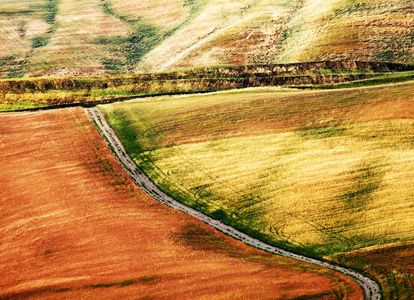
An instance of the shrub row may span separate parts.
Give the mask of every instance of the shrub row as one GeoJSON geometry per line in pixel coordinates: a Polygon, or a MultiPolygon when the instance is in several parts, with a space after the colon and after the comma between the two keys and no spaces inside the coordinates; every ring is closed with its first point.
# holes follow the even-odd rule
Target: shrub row
{"type": "Polygon", "coordinates": [[[115,87],[125,85],[136,84],[147,81],[164,80],[193,79],[202,79],[210,78],[223,79],[240,78],[252,80],[260,80],[262,83],[274,85],[293,84],[313,84],[326,83],[343,82],[343,80],[352,80],[366,78],[367,74],[332,76],[303,76],[292,78],[288,78],[307,71],[329,70],[334,71],[371,71],[374,73],[414,70],[414,66],[401,64],[369,62],[357,62],[326,61],[322,62],[317,62],[286,64],[257,65],[235,66],[223,66],[201,67],[166,72],[146,74],[109,76],[89,77],[49,78],[13,79],[0,81],[0,92],[17,91],[26,91],[70,90],[115,87]]]}

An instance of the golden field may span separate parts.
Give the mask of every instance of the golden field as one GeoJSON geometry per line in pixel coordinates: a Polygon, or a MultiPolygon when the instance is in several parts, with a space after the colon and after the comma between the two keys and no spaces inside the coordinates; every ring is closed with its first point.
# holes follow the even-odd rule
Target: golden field
{"type": "Polygon", "coordinates": [[[283,0],[274,1],[264,0],[239,0],[235,1],[213,0],[176,0],[172,1],[126,0],[86,0],[80,5],[78,0],[8,0],[0,2],[0,78],[52,76],[81,76],[152,72],[207,65],[285,63],[328,60],[351,60],[414,63],[413,37],[414,7],[411,0],[358,0],[354,1],[336,0],[323,1],[283,0]]]}
{"type": "MultiPolygon", "coordinates": [[[[397,85],[326,91],[301,91],[273,88],[217,93],[206,95],[165,97],[101,106],[111,124],[138,165],[153,179],[155,183],[173,197],[210,215],[271,243],[299,252],[318,257],[328,257],[361,249],[394,243],[405,243],[413,240],[414,210],[412,199],[414,192],[414,83],[406,83],[397,85]]],[[[403,283],[406,292],[412,279],[403,283]]],[[[410,265],[402,263],[402,270],[410,265]]],[[[383,280],[375,273],[376,279],[383,280]]]]}

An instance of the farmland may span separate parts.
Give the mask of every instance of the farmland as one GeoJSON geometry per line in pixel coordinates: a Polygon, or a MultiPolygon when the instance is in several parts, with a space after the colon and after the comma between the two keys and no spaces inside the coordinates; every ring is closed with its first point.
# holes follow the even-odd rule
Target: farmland
{"type": "Polygon", "coordinates": [[[407,243],[401,243],[391,244],[380,247],[374,247],[336,255],[333,260],[343,265],[347,265],[359,269],[363,270],[372,276],[380,279],[384,293],[388,299],[411,299],[414,292],[413,287],[414,280],[413,276],[414,254],[412,241],[407,243]]]}
{"type": "MultiPolygon", "coordinates": [[[[413,239],[411,230],[414,211],[412,204],[414,171],[414,129],[413,110],[414,90],[412,82],[396,85],[325,91],[302,91],[279,88],[267,88],[225,92],[206,95],[162,97],[131,102],[101,106],[111,124],[136,162],[162,189],[175,198],[256,237],[279,246],[316,257],[334,257],[342,253],[341,262],[345,264],[355,250],[408,242],[413,239]]],[[[412,280],[408,274],[409,258],[407,263],[399,260],[402,280],[391,282],[390,266],[380,275],[378,266],[354,262],[350,264],[371,274],[387,287],[385,296],[398,298],[409,294],[412,280]]],[[[398,248],[390,247],[391,254],[398,248]]]]}
{"type": "Polygon", "coordinates": [[[414,293],[414,202],[414,2],[410,0],[170,0],[0,0],[0,184],[0,299],[135,298],[199,298],[358,299],[371,293],[389,299],[410,299],[414,293]],[[139,167],[151,178],[121,167],[110,152],[115,146],[126,150],[139,167]],[[155,199],[191,207],[177,211],[159,204],[155,199]],[[98,135],[108,128],[105,117],[115,131],[110,138],[98,135]],[[212,228],[191,217],[204,214],[212,228]],[[259,249],[289,256],[299,261],[263,253],[259,249]],[[137,173],[146,179],[141,186],[135,177],[137,173]],[[244,245],[252,238],[255,249],[244,245]]]}
{"type": "Polygon", "coordinates": [[[0,38],[0,78],[90,76],[156,72],[196,66],[238,64],[236,65],[287,63],[328,60],[356,60],[407,63],[414,63],[413,36],[413,18],[414,8],[411,0],[357,0],[353,1],[333,0],[280,0],[276,1],[260,0],[239,0],[230,2],[221,0],[175,0],[171,1],[149,0],[84,0],[80,6],[77,0],[5,0],[0,3],[0,29],[3,34],[0,38]]]}
{"type": "Polygon", "coordinates": [[[231,239],[188,216],[160,205],[136,187],[119,166],[81,108],[72,108],[45,112],[2,114],[0,118],[2,172],[0,172],[1,191],[0,254],[0,299],[36,298],[41,299],[63,299],[91,297],[122,298],[137,297],[179,299],[185,297],[226,299],[230,296],[236,298],[256,297],[263,298],[290,298],[360,299],[361,291],[356,283],[341,274],[255,250],[231,239]]]}

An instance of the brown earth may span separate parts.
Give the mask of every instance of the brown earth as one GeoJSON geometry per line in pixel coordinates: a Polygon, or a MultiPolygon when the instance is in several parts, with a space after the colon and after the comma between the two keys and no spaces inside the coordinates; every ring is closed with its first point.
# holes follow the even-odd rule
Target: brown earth
{"type": "Polygon", "coordinates": [[[379,279],[386,299],[411,299],[414,294],[414,243],[403,243],[401,244],[393,244],[375,248],[371,248],[338,255],[334,260],[339,263],[363,270],[372,276],[379,279]]]}
{"type": "Polygon", "coordinates": [[[0,299],[43,298],[47,299],[74,298],[166,298],[170,299],[199,298],[217,299],[225,298],[344,299],[362,299],[362,292],[356,283],[338,273],[255,250],[231,239],[186,215],[163,206],[135,187],[116,162],[81,108],[72,108],[35,113],[4,114],[0,116],[0,183],[2,187],[0,195],[0,299]]]}

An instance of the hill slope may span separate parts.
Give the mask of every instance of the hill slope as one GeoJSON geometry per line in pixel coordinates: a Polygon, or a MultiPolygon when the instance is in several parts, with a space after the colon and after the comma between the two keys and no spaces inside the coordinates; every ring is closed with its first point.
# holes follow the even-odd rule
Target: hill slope
{"type": "Polygon", "coordinates": [[[326,60],[367,60],[409,63],[414,63],[414,33],[413,24],[414,4],[409,0],[396,1],[386,0],[357,0],[353,1],[335,0],[324,1],[316,0],[292,0],[288,1],[248,0],[227,1],[221,0],[176,0],[172,1],[112,0],[86,0],[80,6],[77,0],[7,0],[0,3],[0,29],[2,33],[0,40],[0,77],[90,75],[127,73],[157,71],[192,66],[226,64],[271,63],[284,63],[326,60]]]}
{"type": "Polygon", "coordinates": [[[363,257],[346,256],[341,258],[342,263],[355,257],[355,264],[376,276],[384,286],[386,296],[398,291],[397,300],[412,294],[412,276],[408,273],[412,259],[413,225],[414,207],[412,201],[414,181],[414,88],[412,83],[377,87],[324,91],[300,91],[271,88],[258,90],[218,93],[207,95],[156,98],[143,101],[113,104],[102,107],[130,154],[159,187],[175,198],[258,238],[298,252],[320,257],[333,256],[361,249],[396,243],[406,252],[406,260],[388,260],[401,249],[395,246],[377,265],[363,257]]]}

